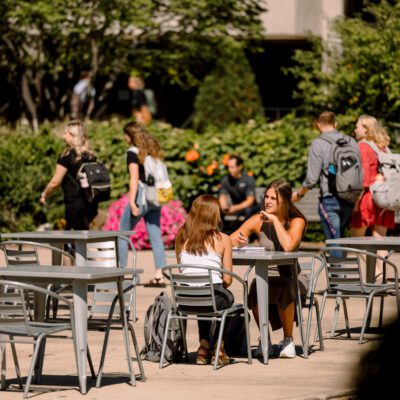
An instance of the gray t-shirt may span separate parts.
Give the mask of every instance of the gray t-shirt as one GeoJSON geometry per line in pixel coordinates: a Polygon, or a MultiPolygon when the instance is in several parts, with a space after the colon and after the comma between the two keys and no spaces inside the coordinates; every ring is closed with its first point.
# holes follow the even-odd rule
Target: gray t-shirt
{"type": "Polygon", "coordinates": [[[336,141],[344,136],[349,142],[352,147],[358,152],[358,146],[354,138],[344,135],[336,130],[332,130],[323,133],[312,142],[308,157],[307,175],[302,185],[306,188],[311,189],[319,182],[321,197],[331,196],[335,195],[329,191],[327,173],[328,175],[329,157],[331,144],[321,138],[327,137],[336,141]]]}
{"type": "Polygon", "coordinates": [[[248,175],[246,172],[243,172],[240,178],[236,179],[229,175],[223,177],[221,181],[221,185],[220,194],[229,195],[231,198],[233,204],[239,204],[246,200],[247,196],[255,196],[255,181],[253,177],[248,175]]]}

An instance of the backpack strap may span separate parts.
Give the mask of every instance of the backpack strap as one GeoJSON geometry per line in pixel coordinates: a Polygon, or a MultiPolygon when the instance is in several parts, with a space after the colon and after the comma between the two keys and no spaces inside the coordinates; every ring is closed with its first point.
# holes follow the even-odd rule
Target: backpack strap
{"type": "Polygon", "coordinates": [[[378,156],[383,151],[379,149],[379,148],[374,142],[365,140],[364,139],[359,143],[364,143],[368,145],[371,149],[373,149],[378,156]]]}

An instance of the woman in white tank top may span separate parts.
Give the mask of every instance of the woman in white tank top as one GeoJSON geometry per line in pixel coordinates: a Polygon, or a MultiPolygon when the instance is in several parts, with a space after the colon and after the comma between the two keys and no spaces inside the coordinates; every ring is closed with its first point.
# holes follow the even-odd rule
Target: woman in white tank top
{"type": "MultiPolygon", "coordinates": [[[[178,233],[176,240],[176,253],[177,259],[180,264],[204,265],[222,268],[232,271],[232,247],[230,238],[218,229],[221,221],[219,203],[217,199],[209,195],[202,195],[194,201],[187,219],[185,223],[178,233]]],[[[224,309],[230,307],[233,303],[234,299],[232,293],[227,289],[230,285],[233,277],[215,272],[212,277],[216,299],[216,304],[218,309],[224,309]]],[[[200,344],[197,353],[196,363],[201,365],[206,364],[210,361],[210,342],[212,338],[210,334],[211,328],[211,321],[198,321],[200,344]]],[[[222,342],[219,358],[219,365],[225,365],[229,363],[229,358],[226,354],[222,342]]],[[[183,266],[181,270],[183,274],[193,274],[200,273],[198,269],[183,266]]]]}

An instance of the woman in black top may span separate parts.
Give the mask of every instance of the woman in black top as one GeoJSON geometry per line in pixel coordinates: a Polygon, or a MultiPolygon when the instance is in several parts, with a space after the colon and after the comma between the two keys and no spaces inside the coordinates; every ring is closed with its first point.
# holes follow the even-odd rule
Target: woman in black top
{"type": "Polygon", "coordinates": [[[98,206],[97,202],[88,203],[80,187],[77,177],[77,173],[83,162],[95,159],[93,152],[90,149],[84,126],[81,122],[75,121],[68,123],[64,131],[63,137],[67,147],[60,156],[57,161],[56,169],[54,174],[41,195],[40,202],[44,205],[47,198],[55,189],[61,185],[64,195],[66,227],[67,230],[88,230],[90,222],[97,216],[98,206]]]}

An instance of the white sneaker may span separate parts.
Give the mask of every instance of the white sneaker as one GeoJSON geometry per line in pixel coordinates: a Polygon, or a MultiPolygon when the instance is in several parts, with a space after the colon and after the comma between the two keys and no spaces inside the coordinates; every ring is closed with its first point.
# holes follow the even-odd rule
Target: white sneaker
{"type": "Polygon", "coordinates": [[[279,357],[282,358],[295,358],[296,356],[295,346],[293,342],[293,339],[289,337],[285,337],[283,341],[280,342],[280,345],[281,349],[279,357]]]}
{"type": "MultiPolygon", "coordinates": [[[[257,347],[253,352],[253,357],[256,358],[260,358],[264,355],[262,353],[261,338],[259,338],[259,342],[257,347]]],[[[270,339],[269,337],[268,348],[268,355],[271,356],[273,355],[273,349],[272,344],[270,339]]]]}

